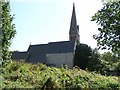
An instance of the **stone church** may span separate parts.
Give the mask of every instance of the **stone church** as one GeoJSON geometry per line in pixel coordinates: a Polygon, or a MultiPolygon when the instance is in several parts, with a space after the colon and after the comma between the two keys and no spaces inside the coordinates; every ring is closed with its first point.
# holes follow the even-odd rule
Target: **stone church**
{"type": "Polygon", "coordinates": [[[69,34],[69,41],[53,42],[47,43],[49,44],[44,44],[30,45],[27,51],[25,52],[20,52],[16,51],[12,53],[12,59],[15,60],[25,60],[25,62],[32,63],[43,63],[47,65],[58,67],[61,67],[62,65],[66,65],[70,68],[72,68],[74,65],[74,57],[75,53],[76,45],[80,43],[79,36],[79,26],[77,24],[75,9],[75,5],[73,3],[73,8],[71,20],[69,34]]]}

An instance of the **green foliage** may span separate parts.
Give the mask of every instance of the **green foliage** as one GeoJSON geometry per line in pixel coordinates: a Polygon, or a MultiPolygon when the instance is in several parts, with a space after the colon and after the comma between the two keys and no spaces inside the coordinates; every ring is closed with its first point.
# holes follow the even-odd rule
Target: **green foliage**
{"type": "Polygon", "coordinates": [[[97,90],[101,89],[114,90],[119,90],[120,84],[118,80],[118,77],[108,76],[103,76],[99,74],[87,72],[76,67],[72,68],[74,69],[63,68],[59,69],[54,67],[48,67],[45,65],[39,63],[37,64],[30,64],[32,63],[27,64],[22,61],[18,62],[13,62],[9,64],[3,68],[3,75],[2,73],[3,79],[3,84],[0,88],[7,88],[5,89],[13,88],[29,88],[49,90],[55,90],[62,89],[66,90],[73,89],[79,89],[86,90],[84,89],[91,90],[97,90]]]}
{"type": "Polygon", "coordinates": [[[104,49],[108,48],[109,49],[110,49],[115,52],[119,55],[120,53],[120,1],[116,2],[110,2],[106,4],[104,4],[104,7],[100,10],[92,17],[92,21],[97,21],[95,22],[101,26],[102,27],[98,28],[98,31],[101,32],[97,35],[94,35],[94,39],[97,40],[97,45],[98,43],[99,48],[104,49]]]}
{"type": "Polygon", "coordinates": [[[1,15],[2,6],[2,2],[0,1],[0,66],[2,64],[1,60],[2,62],[2,37],[3,37],[2,33],[2,29],[1,28],[2,28],[1,15]]]}
{"type": "Polygon", "coordinates": [[[92,54],[90,59],[88,63],[87,69],[90,71],[95,71],[100,73],[104,75],[115,75],[119,76],[120,74],[120,57],[115,54],[110,52],[106,52],[102,54],[101,54],[96,50],[98,49],[94,49],[93,51],[92,49],[92,54]]]}
{"type": "Polygon", "coordinates": [[[101,59],[109,62],[109,63],[113,63],[118,61],[119,58],[120,60],[120,57],[115,54],[111,52],[106,52],[102,54],[101,55],[101,59]]]}
{"type": "Polygon", "coordinates": [[[92,50],[88,45],[84,44],[81,44],[77,45],[75,52],[74,62],[74,66],[76,66],[80,67],[80,68],[85,70],[86,69],[90,71],[95,71],[104,75],[115,75],[119,76],[120,75],[119,71],[120,73],[120,65],[119,67],[120,63],[119,60],[120,58],[117,54],[109,52],[106,52],[102,54],[100,54],[96,48],[92,50]]]}
{"type": "Polygon", "coordinates": [[[120,1],[120,0],[103,0],[101,1],[112,2],[116,2],[120,1]]]}
{"type": "Polygon", "coordinates": [[[0,3],[2,3],[1,12],[1,17],[2,31],[3,36],[2,41],[2,59],[5,60],[10,60],[11,53],[10,55],[9,49],[11,42],[12,38],[14,37],[16,32],[15,29],[15,24],[12,24],[12,22],[14,18],[10,13],[10,2],[8,1],[5,2],[5,1],[2,2],[1,0],[0,3]]]}
{"type": "Polygon", "coordinates": [[[109,52],[104,52],[106,53],[101,54],[100,59],[101,59],[101,63],[104,65],[103,70],[106,71],[107,76],[108,75],[118,75],[119,77],[120,73],[120,68],[119,70],[120,60],[119,62],[120,58],[120,57],[113,53],[109,52]]]}
{"type": "Polygon", "coordinates": [[[100,54],[96,48],[92,50],[91,56],[89,61],[88,62],[87,69],[91,71],[101,71],[102,67],[103,69],[103,64],[101,62],[100,58],[100,54]]]}
{"type": "Polygon", "coordinates": [[[88,45],[84,44],[80,44],[76,46],[75,54],[74,61],[74,65],[76,65],[80,67],[81,69],[85,69],[88,63],[88,62],[90,59],[91,54],[92,50],[88,45]]]}

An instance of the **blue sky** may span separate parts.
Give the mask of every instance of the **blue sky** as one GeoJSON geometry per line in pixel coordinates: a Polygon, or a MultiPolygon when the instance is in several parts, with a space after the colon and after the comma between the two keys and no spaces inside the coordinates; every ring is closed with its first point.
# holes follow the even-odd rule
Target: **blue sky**
{"type": "Polygon", "coordinates": [[[11,14],[15,14],[15,18],[13,23],[15,23],[17,33],[15,37],[12,41],[12,46],[11,44],[10,50],[26,51],[31,43],[32,44],[45,44],[49,42],[64,41],[68,41],[69,39],[69,33],[71,17],[72,14],[73,2],[75,3],[76,14],[77,20],[77,24],[79,24],[79,28],[80,40],[81,43],[87,44],[93,48],[94,48],[97,46],[96,42],[93,38],[92,35],[98,33],[97,29],[98,27],[96,23],[90,21],[92,16],[100,9],[102,8],[102,4],[101,1],[95,0],[11,0],[11,14]]]}

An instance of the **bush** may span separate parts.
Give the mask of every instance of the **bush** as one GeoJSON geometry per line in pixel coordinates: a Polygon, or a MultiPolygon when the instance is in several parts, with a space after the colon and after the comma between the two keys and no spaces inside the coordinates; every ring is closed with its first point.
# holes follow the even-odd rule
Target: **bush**
{"type": "Polygon", "coordinates": [[[1,88],[27,88],[42,89],[46,90],[53,89],[53,90],[60,89],[71,89],[75,88],[84,89],[105,89],[107,88],[111,90],[111,88],[118,89],[120,86],[120,84],[118,80],[118,77],[107,76],[103,76],[99,74],[94,73],[96,72],[91,72],[91,73],[87,71],[87,72],[78,68],[74,67],[73,69],[63,68],[59,69],[54,67],[49,67],[45,65],[41,64],[33,64],[29,63],[29,64],[22,62],[13,62],[7,65],[7,66],[3,68],[5,70],[3,74],[2,73],[3,79],[3,86],[2,84],[1,88]]]}

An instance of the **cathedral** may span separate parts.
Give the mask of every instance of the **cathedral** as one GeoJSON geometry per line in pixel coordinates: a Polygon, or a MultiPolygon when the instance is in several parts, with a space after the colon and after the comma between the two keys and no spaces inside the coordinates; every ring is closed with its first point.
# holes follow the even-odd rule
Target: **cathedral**
{"type": "Polygon", "coordinates": [[[79,32],[79,25],[77,25],[76,15],[75,10],[75,6],[73,2],[73,7],[71,19],[70,25],[69,36],[69,41],[53,42],[49,42],[48,44],[44,44],[30,45],[27,51],[25,52],[20,52],[16,51],[12,53],[12,59],[17,61],[22,60],[26,61],[24,62],[33,63],[41,63],[51,66],[58,67],[62,67],[62,65],[66,65],[70,68],[72,68],[74,65],[74,57],[75,53],[76,45],[80,43],[79,32]]]}

